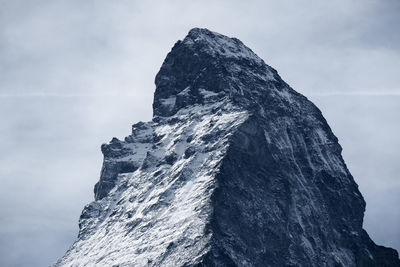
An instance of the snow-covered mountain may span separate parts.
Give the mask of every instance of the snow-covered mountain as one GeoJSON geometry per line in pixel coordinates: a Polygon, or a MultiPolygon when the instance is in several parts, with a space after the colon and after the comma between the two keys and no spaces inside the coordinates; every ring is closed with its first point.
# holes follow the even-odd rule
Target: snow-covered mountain
{"type": "Polygon", "coordinates": [[[95,186],[95,201],[85,207],[79,221],[80,232],[77,240],[55,266],[336,266],[400,266],[396,250],[376,245],[362,228],[365,203],[354,180],[342,159],[340,145],[318,108],[305,97],[295,91],[268,65],[240,41],[208,30],[195,28],[182,41],[178,41],[167,56],[155,80],[156,86],[153,106],[154,114],[152,122],[140,122],[132,126],[132,134],[121,140],[113,138],[110,143],[102,145],[104,161],[99,182],[95,186]]]}

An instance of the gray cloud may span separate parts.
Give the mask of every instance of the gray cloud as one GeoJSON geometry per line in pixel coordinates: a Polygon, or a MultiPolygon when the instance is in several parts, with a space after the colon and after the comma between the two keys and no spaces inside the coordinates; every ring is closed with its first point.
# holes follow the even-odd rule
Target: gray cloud
{"type": "Polygon", "coordinates": [[[400,6],[399,1],[347,1],[343,0],[325,1],[271,1],[127,1],[30,1],[0,1],[0,150],[0,211],[0,265],[15,266],[39,266],[48,264],[63,254],[77,234],[77,220],[82,207],[93,198],[92,189],[99,175],[101,164],[100,144],[116,136],[121,138],[130,133],[130,123],[150,119],[154,77],[166,55],[176,40],[182,39],[191,27],[206,27],[224,34],[237,37],[250,47],[270,65],[277,69],[283,78],[297,90],[307,95],[321,108],[344,147],[344,156],[367,201],[366,226],[375,241],[399,248],[399,215],[396,209],[400,201],[395,193],[400,187],[397,177],[399,155],[397,137],[399,126],[396,120],[399,113],[400,39],[398,30],[400,6]]]}

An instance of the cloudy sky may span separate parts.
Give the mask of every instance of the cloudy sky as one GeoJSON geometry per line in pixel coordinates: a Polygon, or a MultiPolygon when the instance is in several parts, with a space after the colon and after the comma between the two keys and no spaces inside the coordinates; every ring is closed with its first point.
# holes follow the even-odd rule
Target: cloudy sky
{"type": "Polygon", "coordinates": [[[85,204],[93,200],[93,187],[99,176],[102,160],[100,145],[115,136],[121,138],[129,134],[131,124],[152,119],[151,105],[154,88],[154,78],[164,58],[176,41],[183,38],[192,27],[204,27],[240,39],[275,69],[295,89],[304,94],[320,107],[344,149],[344,157],[367,202],[367,208],[364,226],[376,243],[400,249],[400,178],[400,142],[399,138],[400,92],[400,2],[396,0],[270,1],[139,1],[118,0],[56,1],[0,0],[0,244],[0,266],[46,266],[62,256],[76,237],[80,212],[85,204]]]}

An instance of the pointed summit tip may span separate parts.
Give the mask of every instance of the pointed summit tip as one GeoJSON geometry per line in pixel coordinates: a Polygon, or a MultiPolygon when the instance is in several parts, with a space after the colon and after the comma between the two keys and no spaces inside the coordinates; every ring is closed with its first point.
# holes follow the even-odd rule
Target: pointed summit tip
{"type": "Polygon", "coordinates": [[[215,35],[219,33],[217,33],[212,31],[206,28],[200,28],[196,27],[189,30],[188,36],[189,35],[199,35],[204,34],[208,35],[213,34],[215,35]]]}
{"type": "Polygon", "coordinates": [[[202,36],[211,38],[220,37],[226,38],[230,39],[230,37],[226,36],[210,30],[206,28],[199,28],[195,27],[190,30],[189,31],[187,36],[194,38],[202,36]]]}
{"type": "Polygon", "coordinates": [[[273,88],[282,88],[287,86],[281,79],[275,70],[269,66],[249,48],[239,40],[202,28],[193,28],[182,41],[178,41],[167,56],[155,79],[156,88],[153,105],[154,115],[164,117],[171,116],[183,108],[193,105],[219,101],[226,98],[240,102],[248,107],[251,103],[261,101],[260,96],[269,94],[273,88]],[[211,93],[214,97],[208,97],[211,93]]]}
{"type": "Polygon", "coordinates": [[[210,30],[206,28],[192,28],[182,42],[182,44],[188,46],[192,46],[196,49],[200,50],[214,57],[224,57],[232,59],[240,59],[249,60],[256,64],[264,64],[264,61],[253,52],[250,48],[245,45],[238,39],[233,37],[229,37],[216,32],[210,30]]]}

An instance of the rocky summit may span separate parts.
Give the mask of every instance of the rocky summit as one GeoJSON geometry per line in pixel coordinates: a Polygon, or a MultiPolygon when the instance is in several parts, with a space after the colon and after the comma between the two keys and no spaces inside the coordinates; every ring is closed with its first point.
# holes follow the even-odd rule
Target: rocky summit
{"type": "Polygon", "coordinates": [[[204,29],[194,28],[182,41],[178,41],[167,56],[155,80],[156,87],[153,105],[154,116],[151,122],[140,122],[133,125],[131,134],[121,141],[115,138],[100,148],[105,156],[100,179],[94,188],[95,201],[85,207],[80,217],[78,239],[54,266],[322,266],[400,266],[397,252],[393,249],[376,245],[362,228],[365,202],[341,155],[342,149],[319,109],[304,96],[298,93],[282,80],[278,73],[239,40],[204,29]]]}

